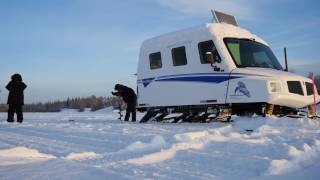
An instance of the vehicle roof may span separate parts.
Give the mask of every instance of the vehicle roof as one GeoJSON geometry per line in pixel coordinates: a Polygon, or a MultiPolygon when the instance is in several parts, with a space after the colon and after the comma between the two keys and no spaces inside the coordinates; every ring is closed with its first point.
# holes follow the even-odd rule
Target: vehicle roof
{"type": "Polygon", "coordinates": [[[144,41],[142,46],[154,45],[156,43],[164,43],[169,41],[172,42],[173,40],[178,38],[182,36],[187,36],[192,34],[201,33],[210,33],[217,38],[221,37],[222,38],[226,37],[241,38],[246,38],[255,39],[255,41],[268,45],[265,41],[256,35],[251,33],[247,30],[233,25],[222,23],[208,23],[202,25],[173,32],[168,33],[148,39],[144,41]]]}

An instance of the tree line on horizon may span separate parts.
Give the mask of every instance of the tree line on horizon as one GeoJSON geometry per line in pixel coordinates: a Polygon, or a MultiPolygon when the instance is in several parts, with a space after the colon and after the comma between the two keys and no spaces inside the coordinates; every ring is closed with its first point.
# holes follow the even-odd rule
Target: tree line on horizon
{"type": "MultiPolygon", "coordinates": [[[[43,103],[39,103],[25,104],[23,108],[25,112],[59,112],[63,109],[76,109],[80,112],[86,111],[84,110],[88,108],[92,111],[96,111],[107,107],[121,108],[124,109],[125,104],[122,99],[121,99],[117,97],[97,97],[93,95],[89,97],[86,97],[67,98],[67,100],[61,101],[55,101],[43,103]]],[[[7,104],[0,104],[0,112],[5,112],[9,109],[8,108],[7,104]]]]}

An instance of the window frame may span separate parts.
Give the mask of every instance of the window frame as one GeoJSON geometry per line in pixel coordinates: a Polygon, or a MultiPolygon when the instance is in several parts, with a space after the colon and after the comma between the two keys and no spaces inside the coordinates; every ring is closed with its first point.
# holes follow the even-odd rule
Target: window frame
{"type": "Polygon", "coordinates": [[[188,59],[186,50],[186,46],[178,46],[180,47],[176,47],[171,49],[171,53],[173,65],[174,67],[179,66],[184,66],[188,64],[188,59]],[[179,48],[183,48],[185,57],[185,64],[180,64],[178,65],[174,62],[176,62],[175,59],[176,59],[174,53],[175,55],[174,51],[178,49],[181,49],[179,48]]]}
{"type": "Polygon", "coordinates": [[[162,62],[162,56],[161,51],[157,51],[159,52],[150,53],[149,56],[149,66],[150,70],[152,70],[161,69],[163,65],[162,62]],[[150,62],[152,62],[152,58],[151,58],[153,55],[157,55],[155,54],[160,54],[160,66],[156,67],[157,68],[152,68],[152,64],[151,66],[152,63],[150,62]]]}

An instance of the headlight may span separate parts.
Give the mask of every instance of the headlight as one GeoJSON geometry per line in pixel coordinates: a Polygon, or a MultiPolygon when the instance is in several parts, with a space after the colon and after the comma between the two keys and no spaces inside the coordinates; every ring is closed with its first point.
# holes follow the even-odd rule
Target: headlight
{"type": "Polygon", "coordinates": [[[276,81],[271,81],[273,82],[269,82],[268,86],[270,86],[268,88],[270,93],[280,93],[281,91],[281,83],[276,81]]]}

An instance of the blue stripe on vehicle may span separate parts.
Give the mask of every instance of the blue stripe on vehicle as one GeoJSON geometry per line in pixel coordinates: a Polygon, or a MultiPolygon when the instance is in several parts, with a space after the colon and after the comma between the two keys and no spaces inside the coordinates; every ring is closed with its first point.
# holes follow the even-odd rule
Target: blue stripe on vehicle
{"type": "Polygon", "coordinates": [[[169,75],[156,77],[143,79],[138,80],[137,83],[140,84],[142,83],[144,87],[147,87],[151,82],[156,81],[160,81],[158,82],[165,81],[169,82],[172,81],[193,82],[208,83],[220,83],[226,81],[230,79],[235,79],[240,78],[246,76],[260,76],[269,77],[267,76],[254,74],[240,73],[232,73],[229,77],[230,73],[195,73],[193,74],[187,74],[169,75]]]}
{"type": "Polygon", "coordinates": [[[240,78],[240,76],[207,76],[191,76],[189,77],[176,77],[164,79],[158,79],[154,81],[174,81],[191,82],[209,83],[220,83],[226,81],[230,80],[228,79],[233,79],[240,78]]]}
{"type": "MultiPolygon", "coordinates": [[[[173,75],[159,76],[158,79],[161,78],[177,77],[182,76],[196,76],[200,75],[211,76],[218,75],[222,76],[220,75],[225,75],[229,76],[230,74],[231,73],[195,73],[191,74],[181,74],[173,75]]],[[[260,76],[267,77],[269,76],[255,74],[239,73],[232,73],[231,75],[236,75],[251,76],[260,76]]]]}

